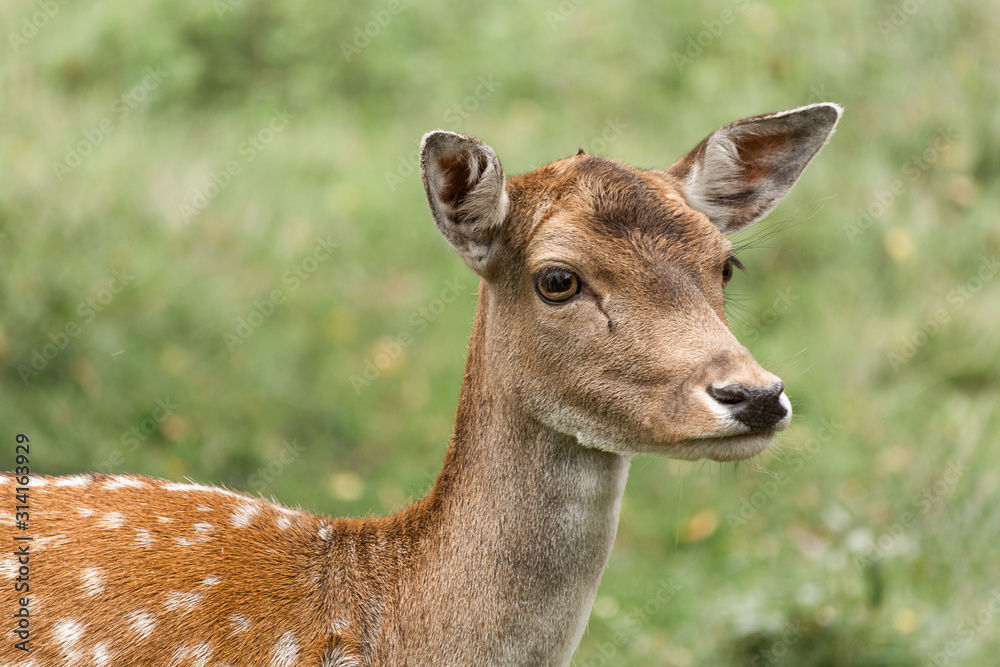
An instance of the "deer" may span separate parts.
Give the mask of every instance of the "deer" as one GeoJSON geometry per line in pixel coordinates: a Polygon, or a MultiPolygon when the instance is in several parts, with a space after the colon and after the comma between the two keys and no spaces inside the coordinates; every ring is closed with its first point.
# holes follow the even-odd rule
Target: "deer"
{"type": "Polygon", "coordinates": [[[494,149],[478,138],[444,130],[423,136],[419,164],[431,215],[441,234],[481,281],[453,429],[441,471],[426,496],[391,516],[333,519],[220,487],[125,474],[84,473],[57,477],[5,472],[0,488],[13,505],[15,494],[24,501],[27,525],[16,526],[11,515],[2,520],[8,551],[0,560],[8,609],[23,610],[7,621],[0,664],[24,667],[169,665],[201,667],[567,665],[580,641],[615,538],[630,461],[637,455],[726,462],[756,457],[790,424],[792,409],[780,378],[763,369],[733,335],[726,318],[724,289],[740,265],[729,236],[761,220],[783,199],[834,131],[843,111],[837,104],[820,103],[735,121],[713,132],[666,169],[642,169],[582,152],[508,179],[494,149]]]}

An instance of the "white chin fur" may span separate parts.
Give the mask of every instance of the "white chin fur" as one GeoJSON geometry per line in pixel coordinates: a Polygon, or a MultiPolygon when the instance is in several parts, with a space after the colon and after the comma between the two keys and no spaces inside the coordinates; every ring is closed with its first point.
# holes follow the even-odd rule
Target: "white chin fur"
{"type": "Polygon", "coordinates": [[[765,451],[774,439],[774,431],[760,433],[692,439],[676,443],[656,445],[641,445],[627,444],[599,438],[588,437],[581,433],[577,433],[577,440],[584,446],[627,456],[648,455],[683,460],[697,460],[705,458],[720,462],[743,460],[757,455],[765,451]]]}

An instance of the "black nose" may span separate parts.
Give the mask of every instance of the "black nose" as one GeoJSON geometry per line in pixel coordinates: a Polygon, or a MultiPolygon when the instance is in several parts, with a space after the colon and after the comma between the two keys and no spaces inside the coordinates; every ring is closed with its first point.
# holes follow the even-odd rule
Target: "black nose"
{"type": "Polygon", "coordinates": [[[772,430],[787,414],[787,410],[782,404],[780,398],[783,392],[783,386],[780,382],[768,388],[747,387],[743,385],[734,384],[719,388],[709,386],[706,390],[709,395],[721,404],[727,406],[734,418],[755,432],[772,430]]]}

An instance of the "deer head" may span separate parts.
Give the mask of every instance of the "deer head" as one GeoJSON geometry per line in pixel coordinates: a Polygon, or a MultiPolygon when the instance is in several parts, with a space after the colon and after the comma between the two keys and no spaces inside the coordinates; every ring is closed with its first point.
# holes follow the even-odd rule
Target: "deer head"
{"type": "Polygon", "coordinates": [[[726,237],[759,221],[781,201],[834,130],[842,111],[834,104],[816,104],[789,111],[746,118],[718,129],[666,170],[642,170],[583,152],[508,180],[494,150],[477,138],[440,130],[423,138],[421,167],[430,208],[438,229],[481,280],[478,325],[482,330],[491,392],[539,424],[576,439],[581,445],[623,455],[652,454],[682,459],[738,460],[760,453],[791,420],[791,407],[779,378],[763,369],[731,333],[726,320],[724,289],[739,264],[726,237]]]}

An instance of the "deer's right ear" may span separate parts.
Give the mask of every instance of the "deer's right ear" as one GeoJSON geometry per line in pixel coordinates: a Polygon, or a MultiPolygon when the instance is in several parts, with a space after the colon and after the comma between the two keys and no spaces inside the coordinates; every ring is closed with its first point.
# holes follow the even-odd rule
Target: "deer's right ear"
{"type": "Polygon", "coordinates": [[[422,140],[420,165],[423,182],[432,215],[438,228],[451,245],[477,274],[485,275],[496,233],[505,218],[507,206],[504,172],[500,161],[491,147],[475,137],[444,131],[435,131],[425,135],[422,140]]]}

